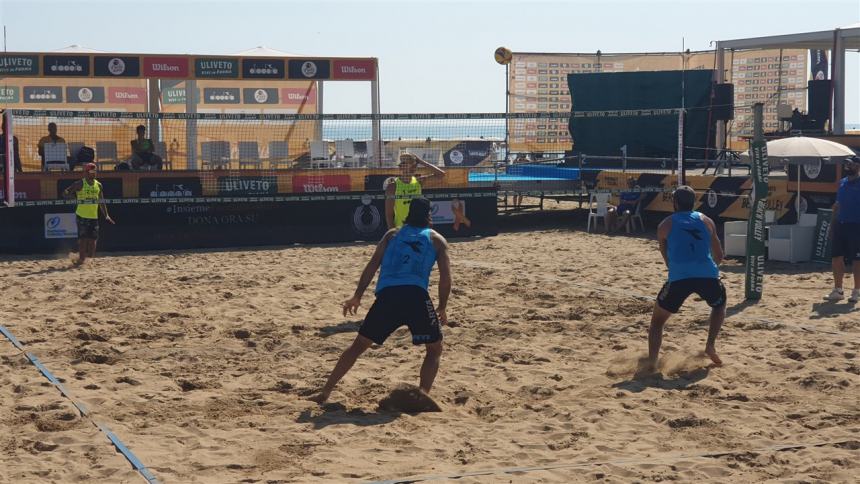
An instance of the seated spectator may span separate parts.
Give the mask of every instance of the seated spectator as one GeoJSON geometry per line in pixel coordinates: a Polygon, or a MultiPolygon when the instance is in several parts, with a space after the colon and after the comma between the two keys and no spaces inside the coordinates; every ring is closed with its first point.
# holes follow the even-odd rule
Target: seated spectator
{"type": "Polygon", "coordinates": [[[131,141],[132,152],[132,156],[130,160],[130,164],[131,168],[137,170],[147,166],[152,167],[157,170],[162,170],[163,159],[154,153],[154,144],[152,140],[145,137],[146,129],[142,124],[136,127],[137,138],[131,141]]]}
{"type": "Polygon", "coordinates": [[[48,135],[43,137],[39,139],[37,146],[38,154],[42,160],[42,167],[44,170],[45,163],[45,159],[44,148],[45,144],[52,143],[66,143],[65,139],[57,135],[57,125],[52,122],[47,125],[48,131],[48,135]]]}
{"type": "MultiPolygon", "coordinates": [[[[612,231],[617,231],[626,226],[631,215],[636,212],[636,208],[640,201],[642,196],[641,192],[621,192],[618,206],[610,206],[608,213],[609,224],[612,231]]],[[[628,179],[628,188],[635,188],[635,178],[628,179]]]]}
{"type": "MultiPolygon", "coordinates": [[[[1,110],[0,112],[0,118],[2,118],[2,133],[0,133],[0,171],[5,171],[5,156],[7,139],[6,134],[6,119],[1,110]]],[[[15,172],[19,173],[23,172],[21,161],[17,136],[13,136],[13,145],[14,167],[15,172]]]]}

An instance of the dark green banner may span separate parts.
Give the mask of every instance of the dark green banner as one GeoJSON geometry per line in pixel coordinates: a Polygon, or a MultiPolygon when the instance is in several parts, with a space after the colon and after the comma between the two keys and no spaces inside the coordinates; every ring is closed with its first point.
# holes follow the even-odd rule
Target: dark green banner
{"type": "Polygon", "coordinates": [[[750,196],[750,212],[748,223],[746,251],[747,255],[746,259],[745,300],[758,300],[762,297],[765,256],[765,220],[766,200],[768,192],[768,167],[766,143],[762,138],[750,142],[752,188],[750,196]]]}
{"type": "Polygon", "coordinates": [[[831,241],[828,236],[831,224],[832,213],[832,209],[818,209],[817,216],[817,220],[815,228],[813,250],[811,260],[815,262],[831,264],[831,241]]]}

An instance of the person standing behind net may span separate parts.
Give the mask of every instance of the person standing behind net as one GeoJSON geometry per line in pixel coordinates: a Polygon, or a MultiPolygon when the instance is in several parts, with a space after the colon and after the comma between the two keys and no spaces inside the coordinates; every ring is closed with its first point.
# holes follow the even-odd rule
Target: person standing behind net
{"type": "Polygon", "coordinates": [[[100,207],[107,223],[115,224],[113,220],[109,215],[103,200],[102,184],[95,178],[96,166],[93,162],[84,166],[84,178],[76,182],[62,192],[67,199],[74,195],[78,201],[76,212],[78,235],[79,258],[75,261],[75,265],[82,265],[87,258],[94,258],[99,233],[98,212],[100,207]]]}
{"type": "Polygon", "coordinates": [[[846,160],[843,171],[846,177],[840,181],[834,206],[829,232],[832,242],[832,268],[834,276],[834,287],[830,294],[824,299],[831,301],[838,301],[844,298],[843,283],[846,262],[852,267],[854,288],[848,301],[854,303],[860,301],[860,175],[860,157],[854,156],[846,160]]]}
{"type": "Polygon", "coordinates": [[[381,240],[362,273],[355,294],[343,304],[343,315],[355,314],[366,289],[381,266],[376,288],[376,298],[350,347],[343,352],[320,392],[309,400],[319,403],[324,403],[336,385],[352,367],[358,358],[374,343],[381,345],[396,329],[405,324],[409,327],[414,345],[425,345],[426,353],[420,372],[420,390],[429,393],[438,371],[442,349],[441,325],[447,324],[446,308],[452,285],[447,242],[442,236],[430,228],[431,218],[431,202],[424,197],[411,199],[408,215],[402,228],[389,230],[381,240]],[[428,292],[429,279],[434,263],[439,267],[438,305],[435,310],[428,292]]]}
{"type": "Polygon", "coordinates": [[[445,175],[445,171],[411,153],[402,153],[399,159],[400,175],[388,181],[385,190],[386,197],[385,204],[385,214],[388,229],[401,227],[408,214],[412,197],[416,197],[422,194],[421,180],[432,177],[445,175]],[[427,167],[433,172],[423,175],[417,175],[419,164],[427,167]]]}
{"type": "Polygon", "coordinates": [[[724,254],[713,221],[705,215],[693,210],[696,198],[694,190],[688,186],[678,186],[673,194],[675,213],[662,221],[658,227],[658,238],[661,254],[668,268],[668,280],[660,291],[653,311],[649,332],[649,350],[648,361],[650,370],[656,370],[664,325],[671,315],[677,312],[691,293],[697,293],[711,308],[708,334],[705,351],[715,365],[722,365],[721,360],[715,351],[715,342],[725,318],[726,308],[726,290],[719,278],[718,264],[722,261],[724,254]]]}

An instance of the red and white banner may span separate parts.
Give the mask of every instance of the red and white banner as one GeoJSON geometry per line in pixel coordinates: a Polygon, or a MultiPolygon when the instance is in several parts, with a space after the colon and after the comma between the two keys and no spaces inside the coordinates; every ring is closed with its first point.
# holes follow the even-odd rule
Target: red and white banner
{"type": "Polygon", "coordinates": [[[333,64],[334,66],[332,74],[332,79],[339,80],[373,80],[376,74],[374,61],[370,60],[335,60],[333,64]]]}
{"type": "Polygon", "coordinates": [[[110,87],[108,90],[108,103],[117,104],[146,104],[146,88],[124,87],[110,87]]]}
{"type": "Polygon", "coordinates": [[[316,88],[311,88],[310,90],[302,88],[281,88],[281,104],[289,104],[298,105],[302,104],[311,105],[316,105],[316,88]]]}
{"type": "Polygon", "coordinates": [[[145,56],[143,59],[143,72],[145,77],[164,78],[184,78],[189,76],[189,58],[185,57],[167,56],[145,56]]]}
{"type": "Polygon", "coordinates": [[[348,192],[351,191],[351,179],[349,175],[326,175],[312,176],[293,176],[292,183],[293,192],[300,193],[348,192]]]}

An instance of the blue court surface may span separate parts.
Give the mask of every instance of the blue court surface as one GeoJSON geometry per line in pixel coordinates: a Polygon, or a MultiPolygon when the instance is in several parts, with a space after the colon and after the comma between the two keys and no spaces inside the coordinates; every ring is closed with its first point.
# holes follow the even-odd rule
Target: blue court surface
{"type": "Polygon", "coordinates": [[[468,181],[471,183],[484,183],[497,181],[502,182],[529,182],[552,181],[578,181],[580,178],[580,170],[577,168],[563,168],[554,166],[538,165],[515,165],[507,167],[505,173],[469,173],[468,181]]]}

